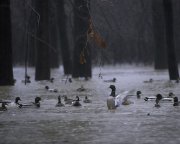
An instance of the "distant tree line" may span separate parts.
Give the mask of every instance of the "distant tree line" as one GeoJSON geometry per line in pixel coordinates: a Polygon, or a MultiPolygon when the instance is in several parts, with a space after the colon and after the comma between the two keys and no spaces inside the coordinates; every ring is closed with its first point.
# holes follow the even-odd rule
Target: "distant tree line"
{"type": "Polygon", "coordinates": [[[15,66],[35,67],[36,72],[35,77],[36,80],[46,80],[50,79],[50,68],[59,68],[59,65],[63,65],[64,70],[64,74],[72,74],[73,77],[83,77],[87,78],[92,76],[92,66],[107,64],[113,64],[113,65],[125,63],[134,64],[154,64],[155,69],[162,69],[169,68],[170,79],[178,79],[179,77],[177,64],[180,60],[178,56],[180,53],[180,35],[178,31],[180,28],[179,8],[180,0],[118,0],[120,1],[112,0],[103,1],[93,0],[22,0],[2,0],[0,4],[1,14],[0,13],[1,25],[1,32],[0,69],[0,85],[13,85],[13,78],[12,65],[15,66]]]}

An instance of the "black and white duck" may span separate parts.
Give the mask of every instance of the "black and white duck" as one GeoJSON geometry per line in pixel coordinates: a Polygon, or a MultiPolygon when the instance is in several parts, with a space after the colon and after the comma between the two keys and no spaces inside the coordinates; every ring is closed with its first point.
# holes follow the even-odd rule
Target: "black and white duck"
{"type": "Polygon", "coordinates": [[[65,105],[61,102],[61,96],[58,96],[58,104],[57,102],[56,107],[61,107],[65,105]]]}
{"type": "Polygon", "coordinates": [[[128,100],[128,94],[127,96],[128,92],[129,91],[122,92],[124,93],[118,94],[116,97],[116,87],[114,85],[110,85],[109,89],[110,88],[112,90],[110,96],[108,96],[107,101],[107,106],[109,110],[114,109],[115,109],[121,105],[128,105],[132,103],[132,102],[128,100]]]}
{"type": "Polygon", "coordinates": [[[80,102],[78,101],[80,101],[79,96],[76,96],[76,99],[72,102],[72,106],[81,106],[80,102]]]}
{"type": "MultiPolygon", "coordinates": [[[[173,101],[173,97],[176,96],[171,92],[170,92],[167,97],[163,97],[161,94],[162,98],[162,101],[166,102],[170,101],[171,103],[173,101]]],[[[144,99],[145,101],[149,101],[156,100],[157,94],[156,96],[152,96],[146,97],[144,99]]]]}
{"type": "Polygon", "coordinates": [[[58,92],[58,90],[56,89],[49,88],[49,86],[45,86],[45,89],[51,92],[58,92]]]}

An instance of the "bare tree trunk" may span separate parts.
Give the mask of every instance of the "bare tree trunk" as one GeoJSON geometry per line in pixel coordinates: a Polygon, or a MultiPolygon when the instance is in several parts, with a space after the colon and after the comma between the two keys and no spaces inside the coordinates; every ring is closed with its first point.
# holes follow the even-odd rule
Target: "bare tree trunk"
{"type": "MultiPolygon", "coordinates": [[[[53,47],[54,48],[50,50],[50,67],[53,68],[58,68],[59,66],[59,48],[60,48],[58,44],[59,44],[58,41],[59,41],[58,36],[59,31],[57,29],[57,13],[56,15],[57,11],[56,9],[57,5],[57,0],[53,0],[53,1],[51,0],[49,6],[50,10],[49,15],[49,41],[50,43],[53,47]]],[[[61,1],[63,0],[59,0],[61,1]]]]}
{"type": "Polygon", "coordinates": [[[1,0],[0,3],[0,85],[14,85],[13,74],[12,60],[12,56],[11,31],[11,24],[10,7],[10,0],[1,0]]]}
{"type": "MultiPolygon", "coordinates": [[[[35,80],[49,80],[50,78],[50,63],[49,46],[44,43],[43,43],[40,41],[36,41],[36,65],[35,80]]],[[[48,12],[49,0],[36,0],[36,7],[38,12],[40,16],[40,20],[39,25],[37,32],[37,37],[46,42],[47,43],[49,43],[49,35],[48,24],[49,26],[48,15],[49,14],[48,12]]]]}
{"type": "Polygon", "coordinates": [[[77,77],[86,77],[84,78],[90,77],[92,76],[91,67],[91,51],[89,46],[87,42],[87,34],[89,23],[90,16],[89,13],[90,1],[88,0],[75,0],[74,20],[74,24],[75,44],[73,55],[73,72],[72,76],[76,78],[77,77]]]}
{"type": "Polygon", "coordinates": [[[64,74],[71,74],[72,72],[72,65],[70,52],[69,48],[67,32],[66,21],[65,11],[64,4],[64,0],[57,0],[57,14],[58,22],[59,26],[58,24],[59,33],[61,48],[61,53],[63,65],[64,70],[64,74]]]}
{"type": "Polygon", "coordinates": [[[165,19],[166,33],[166,42],[167,46],[168,62],[168,67],[170,80],[175,80],[179,79],[178,65],[177,64],[175,52],[174,40],[173,25],[173,15],[172,0],[163,0],[163,3],[165,15],[165,19]]]}
{"type": "Polygon", "coordinates": [[[163,4],[162,6],[163,0],[152,0],[152,7],[153,29],[154,36],[155,50],[154,48],[155,54],[155,66],[154,64],[155,69],[167,69],[167,52],[165,42],[165,28],[164,19],[163,4]]]}

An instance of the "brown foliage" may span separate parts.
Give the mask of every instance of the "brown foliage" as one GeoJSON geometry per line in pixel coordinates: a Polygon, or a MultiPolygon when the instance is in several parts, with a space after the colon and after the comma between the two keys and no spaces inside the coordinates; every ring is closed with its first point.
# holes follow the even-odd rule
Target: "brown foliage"
{"type": "Polygon", "coordinates": [[[80,56],[80,64],[85,64],[86,62],[85,56],[83,51],[81,51],[80,56]]]}
{"type": "Polygon", "coordinates": [[[94,30],[91,18],[89,21],[89,27],[88,31],[87,35],[88,33],[88,38],[93,40],[96,44],[98,46],[101,48],[106,48],[107,46],[106,42],[105,41],[98,32],[94,30]]]}

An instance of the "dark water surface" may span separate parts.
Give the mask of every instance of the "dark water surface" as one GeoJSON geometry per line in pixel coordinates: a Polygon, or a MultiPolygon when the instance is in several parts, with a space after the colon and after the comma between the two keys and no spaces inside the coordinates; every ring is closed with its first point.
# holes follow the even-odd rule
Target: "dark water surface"
{"type": "Polygon", "coordinates": [[[5,144],[159,144],[163,143],[170,144],[180,144],[180,107],[173,107],[171,102],[162,102],[160,108],[154,108],[154,102],[144,102],[143,97],[162,93],[165,97],[170,92],[174,92],[179,97],[180,84],[173,82],[169,82],[168,71],[154,71],[153,68],[147,67],[146,68],[121,66],[122,67],[106,67],[101,70],[98,68],[93,69],[93,79],[86,81],[80,79],[76,80],[74,78],[72,83],[61,81],[65,78],[62,74],[62,69],[57,69],[52,71],[52,75],[55,79],[54,84],[47,81],[37,82],[33,81],[34,69],[29,69],[28,72],[32,77],[32,83],[25,86],[21,81],[24,76],[24,68],[14,68],[14,75],[17,80],[16,85],[11,87],[0,87],[0,99],[5,99],[14,100],[16,96],[20,96],[22,100],[22,103],[28,103],[34,100],[35,96],[40,96],[42,99],[40,108],[31,107],[27,108],[8,107],[8,110],[4,112],[0,112],[0,143],[5,144]],[[138,89],[144,94],[140,100],[133,96],[130,100],[135,103],[127,106],[120,106],[116,111],[108,111],[106,105],[106,100],[110,92],[109,85],[111,84],[115,84],[117,88],[117,94],[125,91],[129,91],[129,94],[135,94],[138,89]],[[64,94],[71,98],[75,98],[76,94],[80,96],[82,107],[74,107],[67,105],[64,107],[55,107],[57,100],[59,94],[64,95],[64,94]],[[53,88],[57,88],[59,92],[55,93],[49,92],[44,89],[45,85],[48,85],[53,88]],[[92,104],[85,104],[82,101],[87,94],[92,101],[92,104]],[[116,83],[106,83],[102,80],[112,79],[114,77],[118,78],[116,83]],[[83,85],[87,90],[81,93],[75,90],[83,85]],[[155,80],[151,83],[144,83],[143,81],[151,79],[155,80]],[[102,73],[103,79],[98,77],[99,73],[102,73]]]}

